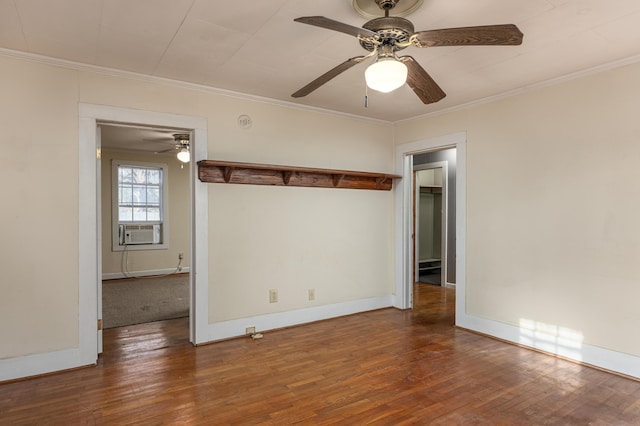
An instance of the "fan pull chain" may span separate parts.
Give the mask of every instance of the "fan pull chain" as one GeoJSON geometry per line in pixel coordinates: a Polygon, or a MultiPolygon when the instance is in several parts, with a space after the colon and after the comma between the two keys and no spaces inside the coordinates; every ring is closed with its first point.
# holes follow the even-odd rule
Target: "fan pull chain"
{"type": "Polygon", "coordinates": [[[364,103],[365,108],[368,108],[368,87],[365,81],[365,105],[364,103]]]}

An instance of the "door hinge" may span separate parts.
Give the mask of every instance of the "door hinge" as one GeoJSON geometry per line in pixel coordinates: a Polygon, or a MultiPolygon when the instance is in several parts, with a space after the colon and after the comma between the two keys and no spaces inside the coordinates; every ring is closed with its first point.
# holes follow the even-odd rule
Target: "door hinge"
{"type": "Polygon", "coordinates": [[[102,330],[102,319],[98,319],[98,324],[97,322],[98,330],[98,331],[102,330]]]}

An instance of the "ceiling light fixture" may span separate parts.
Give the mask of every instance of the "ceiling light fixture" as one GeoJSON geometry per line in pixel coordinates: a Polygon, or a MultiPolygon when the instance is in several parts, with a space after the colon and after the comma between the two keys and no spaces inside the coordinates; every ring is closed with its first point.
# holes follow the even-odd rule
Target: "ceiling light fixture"
{"type": "Polygon", "coordinates": [[[397,89],[406,83],[408,72],[407,66],[403,63],[391,57],[380,57],[377,61],[368,67],[365,72],[365,78],[367,86],[372,89],[380,92],[387,93],[397,89]]]}
{"type": "Polygon", "coordinates": [[[177,156],[178,160],[184,163],[188,163],[190,160],[190,152],[188,147],[184,146],[183,146],[177,154],[177,156]]]}
{"type": "Polygon", "coordinates": [[[190,160],[190,147],[189,134],[174,134],[174,138],[176,142],[176,149],[179,149],[179,152],[177,154],[177,159],[184,163],[188,163],[190,160]]]}

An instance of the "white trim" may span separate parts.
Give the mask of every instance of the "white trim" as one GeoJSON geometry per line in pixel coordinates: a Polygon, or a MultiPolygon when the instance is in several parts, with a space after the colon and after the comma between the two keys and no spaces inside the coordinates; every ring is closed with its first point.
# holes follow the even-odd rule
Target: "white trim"
{"type": "Polygon", "coordinates": [[[128,78],[213,94],[300,110],[370,122],[380,124],[395,125],[451,113],[511,97],[525,93],[607,71],[630,65],[640,62],[640,55],[636,55],[546,80],[528,85],[498,94],[413,117],[395,121],[383,120],[311,106],[259,96],[203,85],[116,69],[82,63],[4,48],[0,48],[0,55],[61,67],[82,71],[88,71],[118,77],[128,78]]]}
{"type": "Polygon", "coordinates": [[[35,376],[57,371],[67,370],[84,366],[88,366],[95,365],[95,360],[87,363],[85,355],[79,348],[29,355],[19,357],[0,360],[0,382],[35,376]]]}
{"type": "MultiPolygon", "coordinates": [[[[192,217],[191,224],[191,251],[190,255],[192,272],[190,276],[191,299],[190,306],[190,338],[193,343],[198,343],[196,336],[200,328],[205,328],[208,323],[208,260],[208,236],[207,232],[208,212],[208,194],[205,184],[197,180],[197,162],[207,158],[208,149],[207,122],[206,118],[123,108],[81,103],[79,107],[81,117],[89,117],[93,120],[94,126],[98,122],[129,123],[140,125],[186,129],[191,131],[193,156],[190,166],[190,187],[192,203],[191,210],[192,217]]],[[[86,286],[95,281],[97,276],[94,269],[91,274],[80,277],[81,287],[86,286]]],[[[86,145],[95,145],[95,140],[85,140],[86,145]]],[[[79,162],[88,161],[81,156],[79,162]]],[[[92,191],[96,190],[94,184],[92,191]]],[[[83,198],[82,192],[79,198],[83,198]]]]}
{"type": "MultiPolygon", "coordinates": [[[[96,137],[96,185],[95,189],[96,193],[96,216],[97,224],[102,224],[102,190],[101,186],[102,166],[102,150],[101,131],[100,126],[96,126],[94,130],[96,137]]],[[[96,246],[97,274],[98,277],[102,276],[102,252],[103,237],[101,229],[96,229],[97,248],[96,246]]],[[[102,323],[103,302],[102,293],[102,282],[98,280],[97,287],[97,310],[98,322],[102,323]]],[[[98,330],[97,343],[97,348],[98,354],[103,353],[103,330],[98,330]]]]}
{"type": "Polygon", "coordinates": [[[536,340],[532,342],[523,335],[523,329],[512,325],[464,314],[461,318],[456,317],[456,324],[460,327],[495,337],[527,347],[534,348],[543,352],[555,355],[633,377],[640,378],[640,357],[582,343],[576,342],[575,347],[564,347],[560,345],[549,345],[546,341],[536,340]]]}
{"type": "Polygon", "coordinates": [[[111,76],[128,78],[146,82],[157,83],[185,89],[267,104],[328,115],[392,126],[393,123],[387,120],[378,119],[306,105],[293,102],[264,97],[205,85],[127,71],[56,58],[4,48],[0,48],[0,55],[19,58],[48,65],[62,67],[82,71],[94,72],[111,76]]]}
{"type": "Polygon", "coordinates": [[[421,115],[401,120],[395,121],[394,124],[401,124],[447,114],[458,111],[467,109],[501,100],[548,87],[553,86],[589,76],[634,64],[640,62],[640,55],[635,55],[630,57],[610,62],[586,69],[563,75],[543,81],[527,85],[491,96],[486,97],[421,115]]]}
{"type": "Polygon", "coordinates": [[[0,380],[10,380],[88,365],[93,365],[97,362],[98,339],[97,327],[98,309],[97,283],[99,234],[97,224],[98,204],[96,195],[97,179],[97,168],[96,147],[99,142],[96,137],[96,119],[80,113],[79,121],[78,164],[78,241],[79,248],[78,257],[79,295],[78,348],[45,353],[22,356],[0,360],[0,380]],[[92,144],[86,143],[87,140],[94,140],[92,144]]]}
{"type": "Polygon", "coordinates": [[[364,312],[379,309],[392,307],[392,297],[388,295],[379,297],[370,298],[313,307],[290,311],[262,315],[208,324],[205,341],[213,341],[231,338],[245,335],[246,327],[256,327],[256,331],[267,331],[287,327],[364,312]]]}
{"type": "Polygon", "coordinates": [[[102,280],[108,280],[129,278],[146,277],[158,275],[170,275],[186,273],[190,273],[190,269],[187,265],[187,267],[182,267],[180,271],[176,271],[176,268],[162,269],[153,270],[133,271],[129,272],[127,276],[121,272],[113,273],[102,273],[102,280]]]}
{"type": "Polygon", "coordinates": [[[467,209],[466,204],[466,184],[467,180],[466,175],[466,133],[456,136],[464,140],[456,144],[456,267],[456,323],[466,315],[466,213],[467,209]]]}
{"type": "Polygon", "coordinates": [[[9,380],[83,366],[93,365],[97,362],[98,346],[97,320],[98,316],[98,285],[100,281],[98,251],[100,233],[98,203],[96,195],[97,181],[97,163],[96,150],[100,147],[96,129],[99,121],[126,122],[153,126],[161,125],[192,130],[194,156],[191,168],[192,212],[195,222],[192,227],[190,259],[196,259],[198,268],[196,273],[195,261],[190,262],[195,273],[191,273],[192,304],[190,313],[192,317],[191,335],[198,334],[198,329],[207,327],[208,285],[208,240],[207,230],[208,206],[208,193],[204,184],[196,181],[196,162],[207,158],[207,120],[204,118],[79,103],[78,181],[79,189],[78,236],[79,258],[78,282],[79,300],[78,337],[79,347],[55,352],[23,356],[0,360],[0,379],[9,380]]]}
{"type": "Polygon", "coordinates": [[[466,133],[462,132],[426,140],[418,141],[397,145],[395,150],[396,174],[402,175],[403,179],[394,188],[395,198],[396,260],[395,289],[394,306],[400,309],[408,309],[412,307],[412,290],[413,242],[410,236],[412,232],[412,201],[413,191],[412,184],[413,162],[412,155],[434,150],[454,147],[457,149],[456,190],[456,275],[463,275],[461,280],[456,277],[456,304],[458,309],[458,303],[464,303],[464,262],[466,222],[465,217],[466,204],[462,198],[466,196],[466,133]]]}
{"type": "Polygon", "coordinates": [[[193,272],[190,276],[191,295],[190,300],[190,340],[194,345],[204,342],[204,337],[209,322],[208,318],[209,302],[209,250],[208,231],[209,215],[208,188],[206,183],[201,182],[198,178],[197,161],[208,159],[208,140],[206,119],[198,126],[194,126],[191,135],[193,140],[198,142],[190,147],[192,151],[190,189],[194,203],[191,209],[190,231],[191,235],[191,242],[190,267],[193,272]]]}
{"type": "Polygon", "coordinates": [[[633,377],[640,378],[640,357],[578,342],[572,346],[550,345],[548,341],[526,339],[525,330],[515,326],[487,319],[480,318],[467,314],[466,301],[466,133],[458,133],[426,140],[403,144],[396,146],[396,173],[403,175],[402,183],[396,187],[396,247],[398,255],[396,265],[396,295],[394,306],[404,309],[410,307],[410,294],[412,286],[410,282],[412,259],[410,232],[411,190],[410,168],[412,155],[426,151],[456,146],[456,248],[456,309],[455,322],[457,326],[562,357],[633,377]]]}
{"type": "MultiPolygon", "coordinates": [[[[101,192],[97,191],[98,181],[98,150],[100,146],[100,140],[97,136],[96,120],[91,117],[83,116],[79,107],[78,173],[78,268],[79,316],[78,320],[79,328],[79,348],[80,354],[75,364],[79,366],[95,364],[97,360],[98,346],[101,342],[97,332],[98,310],[100,302],[98,298],[98,283],[96,279],[101,268],[101,262],[99,258],[101,243],[101,231],[99,227],[100,204],[98,198],[101,192]],[[85,143],[90,140],[94,143],[85,143]]],[[[47,369],[52,372],[60,369],[55,357],[51,357],[51,365],[46,357],[39,366],[34,366],[34,370],[47,369]]],[[[29,357],[27,361],[34,359],[29,357]]]]}

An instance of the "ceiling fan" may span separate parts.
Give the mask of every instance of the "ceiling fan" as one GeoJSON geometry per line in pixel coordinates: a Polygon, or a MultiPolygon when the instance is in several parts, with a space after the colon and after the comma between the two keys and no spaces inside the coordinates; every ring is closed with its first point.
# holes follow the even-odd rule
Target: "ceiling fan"
{"type": "Polygon", "coordinates": [[[159,154],[168,152],[178,150],[177,157],[181,162],[186,163],[190,161],[190,135],[187,133],[178,133],[173,135],[174,141],[174,147],[162,151],[156,152],[159,154]]]}
{"type": "Polygon", "coordinates": [[[376,57],[375,62],[366,69],[365,76],[368,87],[383,92],[390,92],[400,87],[406,82],[424,104],[436,103],[447,95],[412,56],[397,56],[396,52],[411,46],[422,48],[446,46],[495,45],[521,45],[523,36],[522,32],[514,24],[479,26],[430,30],[415,32],[413,24],[405,18],[388,16],[390,12],[400,0],[374,0],[384,12],[385,16],[368,21],[360,28],[321,16],[298,17],[294,21],[349,34],[357,38],[363,48],[371,53],[351,58],[335,67],[291,95],[295,98],[304,97],[350,68],[370,58],[376,57]]]}

